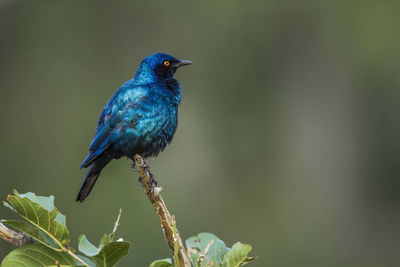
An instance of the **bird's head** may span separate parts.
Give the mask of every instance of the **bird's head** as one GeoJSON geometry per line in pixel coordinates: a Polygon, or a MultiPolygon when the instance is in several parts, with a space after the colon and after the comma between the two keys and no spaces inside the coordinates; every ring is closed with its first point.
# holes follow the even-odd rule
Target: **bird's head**
{"type": "Polygon", "coordinates": [[[145,58],[141,63],[136,73],[135,79],[139,82],[147,83],[166,80],[172,78],[178,68],[182,66],[192,64],[192,62],[187,60],[178,59],[170,55],[163,53],[155,53],[145,58]]]}

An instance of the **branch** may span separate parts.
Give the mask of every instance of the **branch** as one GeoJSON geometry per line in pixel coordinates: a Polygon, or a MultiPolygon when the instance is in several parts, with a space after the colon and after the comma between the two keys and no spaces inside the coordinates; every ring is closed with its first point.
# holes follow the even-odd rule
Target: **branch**
{"type": "Polygon", "coordinates": [[[80,263],[84,266],[90,267],[89,265],[76,255],[69,249],[64,249],[63,251],[67,253],[74,258],[80,263]]]}
{"type": "Polygon", "coordinates": [[[21,247],[26,245],[33,244],[34,240],[26,234],[17,232],[8,228],[3,224],[0,221],[0,238],[4,239],[7,242],[17,247],[21,247]]]}
{"type": "MultiPolygon", "coordinates": [[[[162,188],[157,186],[149,167],[147,160],[139,155],[135,155],[134,159],[134,163],[138,170],[140,176],[139,181],[142,186],[143,186],[145,194],[147,195],[155,210],[157,216],[160,221],[163,232],[166,240],[168,244],[174,255],[175,255],[176,251],[174,248],[175,243],[174,240],[174,222],[161,195],[162,188]]],[[[181,267],[191,267],[190,261],[179,232],[175,227],[176,231],[177,251],[179,263],[181,267]]]]}
{"type": "MultiPolygon", "coordinates": [[[[17,247],[21,247],[27,245],[29,245],[35,243],[33,239],[27,235],[26,234],[17,232],[8,228],[2,223],[0,221],[0,238],[4,239],[7,242],[17,247]]],[[[63,247],[62,250],[66,252],[73,257],[84,266],[89,266],[77,256],[69,249],[67,249],[63,247]]],[[[57,265],[57,260],[55,265],[59,266],[59,262],[57,265]]]]}

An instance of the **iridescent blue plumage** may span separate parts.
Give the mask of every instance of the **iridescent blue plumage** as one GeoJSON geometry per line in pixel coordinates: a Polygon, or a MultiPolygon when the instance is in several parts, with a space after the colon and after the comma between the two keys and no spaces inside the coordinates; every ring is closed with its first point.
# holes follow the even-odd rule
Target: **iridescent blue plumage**
{"type": "Polygon", "coordinates": [[[80,167],[89,169],[76,200],[81,202],[88,196],[102,169],[113,159],[117,159],[126,156],[132,159],[136,153],[144,157],[155,156],[170,143],[176,130],[177,122],[178,106],[181,100],[181,88],[179,83],[173,76],[177,68],[183,65],[191,64],[190,61],[177,59],[169,55],[161,53],[156,53],[143,60],[138,69],[134,78],[130,80],[120,87],[111,98],[105,107],[98,122],[97,131],[89,149],[90,153],[80,167]]]}

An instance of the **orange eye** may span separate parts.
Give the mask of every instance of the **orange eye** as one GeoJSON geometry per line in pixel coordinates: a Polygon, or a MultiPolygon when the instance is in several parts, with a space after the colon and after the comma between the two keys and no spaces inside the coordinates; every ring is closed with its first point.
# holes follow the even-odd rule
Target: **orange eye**
{"type": "Polygon", "coordinates": [[[167,67],[171,66],[170,65],[170,62],[166,60],[166,61],[163,62],[163,65],[167,67]]]}

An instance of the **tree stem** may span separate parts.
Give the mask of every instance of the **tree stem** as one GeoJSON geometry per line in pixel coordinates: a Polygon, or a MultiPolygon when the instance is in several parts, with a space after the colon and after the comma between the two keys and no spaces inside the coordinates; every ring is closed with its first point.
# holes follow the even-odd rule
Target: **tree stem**
{"type": "Polygon", "coordinates": [[[155,181],[148,165],[147,160],[139,155],[135,155],[134,159],[134,163],[138,170],[140,177],[139,181],[143,187],[145,193],[148,197],[155,210],[157,216],[160,221],[163,232],[166,240],[174,256],[176,251],[174,247],[175,246],[174,237],[177,239],[177,251],[179,263],[181,267],[191,267],[190,261],[179,232],[176,228],[176,237],[174,234],[174,225],[173,220],[161,195],[162,188],[156,186],[155,181]]]}
{"type": "Polygon", "coordinates": [[[6,227],[4,224],[0,223],[0,238],[1,238],[7,242],[17,247],[21,247],[29,244],[33,244],[34,240],[26,234],[17,232],[6,227]]]}
{"type": "MultiPolygon", "coordinates": [[[[35,243],[33,239],[27,235],[26,234],[17,232],[8,228],[3,224],[0,221],[0,238],[4,239],[7,242],[17,247],[21,247],[27,245],[29,245],[35,243]]],[[[69,249],[63,247],[59,250],[55,248],[52,248],[57,251],[64,251],[66,252],[73,257],[79,262],[85,266],[89,267],[89,266],[69,249]]]]}
{"type": "Polygon", "coordinates": [[[90,267],[90,266],[76,255],[69,249],[64,250],[71,256],[74,258],[84,266],[90,267]]]}

